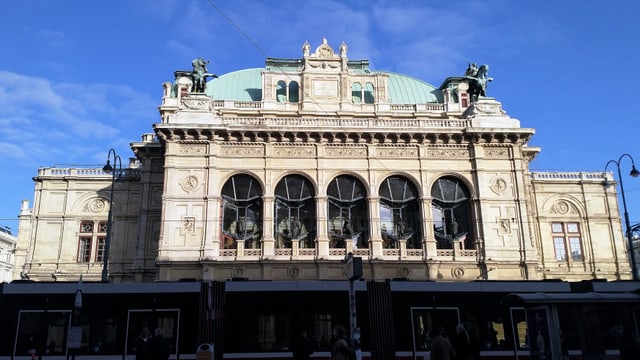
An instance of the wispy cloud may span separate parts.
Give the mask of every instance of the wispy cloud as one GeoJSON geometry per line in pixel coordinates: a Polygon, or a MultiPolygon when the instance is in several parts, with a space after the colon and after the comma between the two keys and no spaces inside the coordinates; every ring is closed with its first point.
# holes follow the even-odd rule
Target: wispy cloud
{"type": "Polygon", "coordinates": [[[73,40],[68,37],[63,32],[55,30],[49,29],[42,29],[37,32],[38,37],[42,40],[45,45],[54,48],[65,48],[72,44],[73,40]]]}
{"type": "Polygon", "coordinates": [[[23,161],[42,163],[54,163],[59,155],[68,160],[86,158],[86,152],[106,150],[96,148],[97,140],[103,143],[119,143],[121,133],[131,127],[128,123],[143,119],[145,127],[154,121],[153,115],[155,102],[146,95],[137,93],[127,86],[117,86],[102,84],[86,84],[56,83],[43,78],[33,77],[0,70],[0,139],[0,149],[5,150],[2,162],[23,161]]]}

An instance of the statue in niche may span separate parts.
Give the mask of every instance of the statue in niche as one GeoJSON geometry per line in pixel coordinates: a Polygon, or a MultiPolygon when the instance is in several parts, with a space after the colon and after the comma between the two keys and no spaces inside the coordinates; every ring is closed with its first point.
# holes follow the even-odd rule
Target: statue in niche
{"type": "Polygon", "coordinates": [[[470,63],[465,73],[465,77],[468,81],[469,85],[469,89],[468,91],[472,102],[476,102],[480,96],[486,96],[486,89],[487,83],[492,81],[494,79],[488,76],[489,66],[485,64],[478,67],[476,63],[470,63]]]}

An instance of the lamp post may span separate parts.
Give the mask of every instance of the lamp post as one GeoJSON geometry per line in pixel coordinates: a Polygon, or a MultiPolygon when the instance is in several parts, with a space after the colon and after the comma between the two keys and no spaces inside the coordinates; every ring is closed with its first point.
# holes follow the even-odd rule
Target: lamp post
{"type": "MultiPolygon", "coordinates": [[[[632,164],[632,169],[629,174],[630,176],[634,177],[638,177],[640,174],[640,172],[636,169],[634,161],[631,155],[626,153],[621,155],[617,161],[613,160],[608,161],[605,167],[605,173],[610,164],[615,164],[617,169],[618,177],[620,184],[621,191],[621,195],[623,203],[624,214],[626,229],[626,236],[628,244],[629,249],[629,255],[631,263],[632,279],[634,280],[638,280],[638,276],[636,270],[636,262],[634,254],[632,232],[626,203],[626,199],[625,194],[621,172],[620,163],[624,157],[628,157],[632,164]]],[[[605,186],[608,185],[605,178],[605,186]]]]}
{"type": "Polygon", "coordinates": [[[108,216],[106,237],[104,246],[103,259],[104,263],[102,271],[102,282],[108,282],[108,262],[111,238],[112,219],[113,209],[113,204],[114,188],[116,180],[118,179],[122,171],[122,164],[120,156],[118,156],[112,147],[109,151],[106,164],[103,168],[104,172],[112,175],[110,190],[110,195],[108,216]],[[111,161],[113,158],[113,166],[112,168],[111,161]]]}

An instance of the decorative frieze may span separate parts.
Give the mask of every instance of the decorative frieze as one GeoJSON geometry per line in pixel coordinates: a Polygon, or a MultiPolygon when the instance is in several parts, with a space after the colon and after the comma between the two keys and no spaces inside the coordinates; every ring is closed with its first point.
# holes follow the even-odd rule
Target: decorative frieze
{"type": "Polygon", "coordinates": [[[419,154],[418,152],[418,148],[413,146],[409,147],[399,147],[381,146],[376,149],[377,156],[381,158],[417,158],[419,154]]]}
{"type": "Polygon", "coordinates": [[[346,158],[367,158],[367,146],[337,145],[327,145],[324,150],[325,157],[346,158]]]}
{"type": "Polygon", "coordinates": [[[492,147],[488,147],[484,149],[484,153],[486,158],[499,159],[507,159],[510,157],[509,150],[508,148],[492,147]]]}
{"type": "Polygon", "coordinates": [[[243,157],[261,157],[265,154],[263,145],[251,145],[247,146],[239,144],[234,144],[232,145],[222,145],[220,148],[220,155],[224,156],[243,157]]]}
{"type": "Polygon", "coordinates": [[[205,154],[206,152],[206,145],[202,144],[180,144],[178,149],[178,153],[182,155],[198,155],[205,154]]]}
{"type": "Polygon", "coordinates": [[[298,158],[314,158],[316,155],[316,150],[314,146],[306,145],[296,146],[287,145],[283,146],[274,146],[272,150],[272,155],[275,157],[298,158]]]}
{"type": "Polygon", "coordinates": [[[212,104],[211,99],[206,96],[189,96],[182,98],[181,107],[191,110],[202,111],[210,111],[212,108],[212,104]]]}
{"type": "Polygon", "coordinates": [[[446,159],[455,158],[459,159],[464,158],[469,158],[470,154],[469,149],[465,147],[464,148],[460,147],[446,147],[434,146],[427,149],[427,156],[431,158],[448,158],[446,159]]]}

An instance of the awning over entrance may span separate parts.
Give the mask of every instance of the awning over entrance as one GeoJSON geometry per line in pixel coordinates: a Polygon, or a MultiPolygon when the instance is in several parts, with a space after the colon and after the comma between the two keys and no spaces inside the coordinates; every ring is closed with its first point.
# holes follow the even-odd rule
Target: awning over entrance
{"type": "Polygon", "coordinates": [[[585,293],[512,293],[506,296],[506,301],[517,303],[532,304],[546,304],[569,303],[632,303],[636,302],[640,303],[640,294],[632,293],[606,293],[589,292],[585,293]]]}

